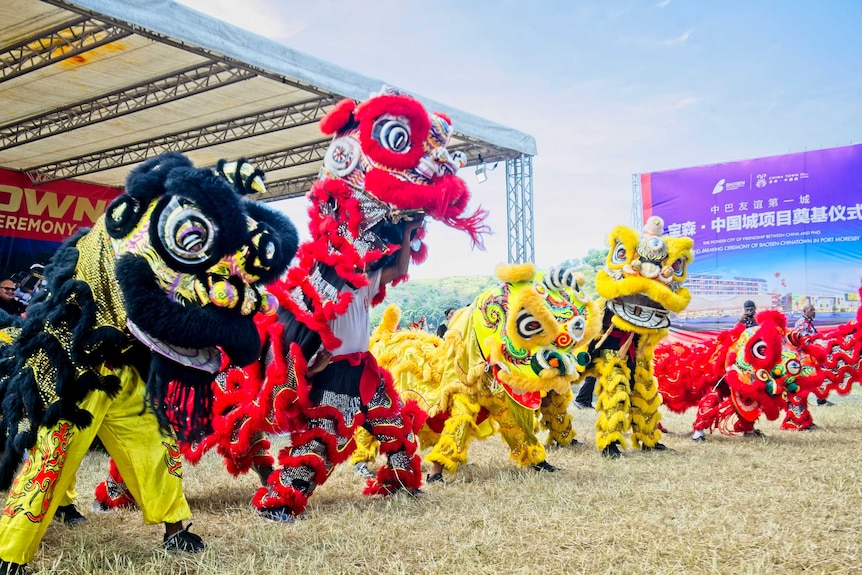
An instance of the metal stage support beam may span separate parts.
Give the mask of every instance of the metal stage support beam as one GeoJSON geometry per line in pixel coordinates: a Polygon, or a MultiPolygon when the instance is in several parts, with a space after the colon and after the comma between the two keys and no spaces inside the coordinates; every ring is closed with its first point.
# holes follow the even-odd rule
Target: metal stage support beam
{"type": "Polygon", "coordinates": [[[167,151],[185,152],[218,144],[235,141],[261,134],[317,122],[326,114],[337,101],[335,97],[330,96],[301,102],[288,106],[228,120],[127,145],[119,148],[109,149],[28,169],[27,173],[32,183],[42,183],[71,178],[106,169],[137,163],[167,151]]]}
{"type": "Polygon", "coordinates": [[[256,74],[221,62],[209,62],[204,64],[186,68],[137,85],[131,86],[53,110],[49,113],[23,119],[0,127],[0,149],[7,149],[61,133],[97,123],[118,118],[125,115],[252,78],[256,74]]]}
{"type": "Polygon", "coordinates": [[[507,218],[508,250],[508,263],[535,263],[534,235],[533,184],[533,175],[532,156],[522,155],[517,157],[506,160],[507,218]]]}
{"type": "Polygon", "coordinates": [[[631,222],[632,228],[638,230],[642,228],[644,224],[643,217],[642,195],[640,175],[637,173],[632,175],[632,199],[631,222]]]}
{"type": "Polygon", "coordinates": [[[94,19],[80,18],[73,22],[61,25],[53,29],[44,31],[27,38],[0,52],[0,83],[11,79],[42,68],[131,35],[131,31],[94,19]]]}

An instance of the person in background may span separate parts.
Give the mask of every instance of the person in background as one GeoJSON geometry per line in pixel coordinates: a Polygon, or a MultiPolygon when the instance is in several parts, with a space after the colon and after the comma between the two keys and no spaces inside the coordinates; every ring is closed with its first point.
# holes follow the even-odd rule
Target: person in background
{"type": "MultiPolygon", "coordinates": [[[[802,309],[802,316],[795,322],[794,329],[795,332],[802,336],[810,336],[816,334],[818,332],[813,323],[816,316],[816,311],[813,305],[809,302],[804,305],[802,309]]],[[[827,399],[822,399],[818,398],[816,402],[818,406],[831,406],[835,404],[827,399]]]]}
{"type": "Polygon", "coordinates": [[[0,309],[1,309],[10,315],[17,316],[23,315],[26,309],[26,306],[15,299],[16,283],[10,279],[4,279],[0,284],[0,309]]]}
{"type": "Polygon", "coordinates": [[[756,312],[756,307],[753,301],[748,300],[743,303],[743,313],[737,323],[742,324],[747,328],[753,327],[757,325],[755,318],[756,312]]]}
{"type": "Polygon", "coordinates": [[[448,324],[457,309],[451,307],[446,309],[444,313],[446,320],[437,327],[436,336],[443,338],[448,328],[448,324]]]}

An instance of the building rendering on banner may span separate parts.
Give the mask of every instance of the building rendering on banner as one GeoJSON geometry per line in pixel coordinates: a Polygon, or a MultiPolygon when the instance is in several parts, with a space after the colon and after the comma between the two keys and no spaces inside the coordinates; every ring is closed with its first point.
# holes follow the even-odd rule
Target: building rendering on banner
{"type": "Polygon", "coordinates": [[[644,220],[654,213],[663,217],[670,235],[684,235],[694,238],[695,258],[686,281],[693,298],[682,318],[687,329],[710,329],[735,321],[745,300],[753,300],[760,309],[773,308],[795,316],[808,301],[818,309],[820,321],[834,325],[846,321],[858,308],[858,290],[862,275],[862,145],[849,146],[705,166],[639,174],[632,180],[644,220]]]}

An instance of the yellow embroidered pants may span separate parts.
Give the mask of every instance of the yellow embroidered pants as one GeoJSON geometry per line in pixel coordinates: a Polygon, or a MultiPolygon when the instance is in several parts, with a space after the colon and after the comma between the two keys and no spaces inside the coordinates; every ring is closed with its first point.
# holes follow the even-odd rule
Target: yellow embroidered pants
{"type": "Polygon", "coordinates": [[[120,378],[122,386],[119,394],[113,399],[101,391],[92,391],[78,404],[93,415],[93,423],[85,429],[77,429],[69,421],[61,420],[53,427],[39,429],[35,445],[14,481],[0,517],[0,559],[22,565],[32,560],[58,506],[66,502],[64,496],[69,488],[73,488],[77,470],[95,436],[99,437],[116,464],[143,513],[145,523],[179,522],[192,516],[182,490],[182,466],[176,441],[160,432],[156,418],[150,410],[141,413],[144,402],[144,382],[133,368],[123,368],[115,372],[120,378]]]}

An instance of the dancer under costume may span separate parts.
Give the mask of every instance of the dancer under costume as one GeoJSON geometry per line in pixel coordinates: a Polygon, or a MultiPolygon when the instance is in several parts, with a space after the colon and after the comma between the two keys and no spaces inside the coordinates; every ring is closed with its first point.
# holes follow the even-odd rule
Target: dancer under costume
{"type": "Polygon", "coordinates": [[[79,233],[61,247],[46,269],[47,287],[29,306],[26,320],[9,335],[12,341],[0,360],[0,395],[3,399],[0,427],[0,488],[10,490],[0,518],[0,573],[19,573],[35,554],[49,523],[94,438],[98,435],[124,477],[148,524],[165,523],[164,548],[195,553],[204,547],[202,539],[182,526],[191,513],[182,491],[182,470],[177,443],[170,430],[165,404],[180,400],[167,397],[168,381],[189,407],[191,416],[176,432],[190,441],[207,433],[212,409],[211,382],[222,361],[222,351],[236,364],[246,364],[258,357],[260,341],[251,316],[259,311],[273,313],[275,303],[261,286],[282,274],[296,251],[297,237],[292,223],[281,214],[241,197],[238,189],[210,170],[195,169],[183,155],[169,153],[142,164],[129,175],[125,193],[113,201],[91,230],[79,233]]]}
{"type": "Polygon", "coordinates": [[[353,432],[361,426],[378,439],[387,458],[387,463],[376,479],[371,481],[366,493],[388,494],[401,488],[415,494],[421,483],[420,459],[416,454],[417,444],[411,425],[406,425],[402,413],[403,406],[388,372],[379,368],[375,359],[369,352],[370,325],[369,310],[372,300],[387,283],[407,273],[410,257],[410,235],[422,224],[421,220],[407,223],[395,264],[367,274],[369,284],[356,288],[347,284],[340,290],[351,297],[347,310],[329,323],[332,332],[342,343],[330,352],[324,349],[318,353],[306,374],[307,383],[299,392],[303,427],[291,435],[291,446],[280,455],[281,469],[274,473],[268,486],[260,489],[254,501],[268,519],[287,520],[304,511],[308,498],[319,484],[324,483],[336,465],[346,460],[355,447],[353,432]]]}

